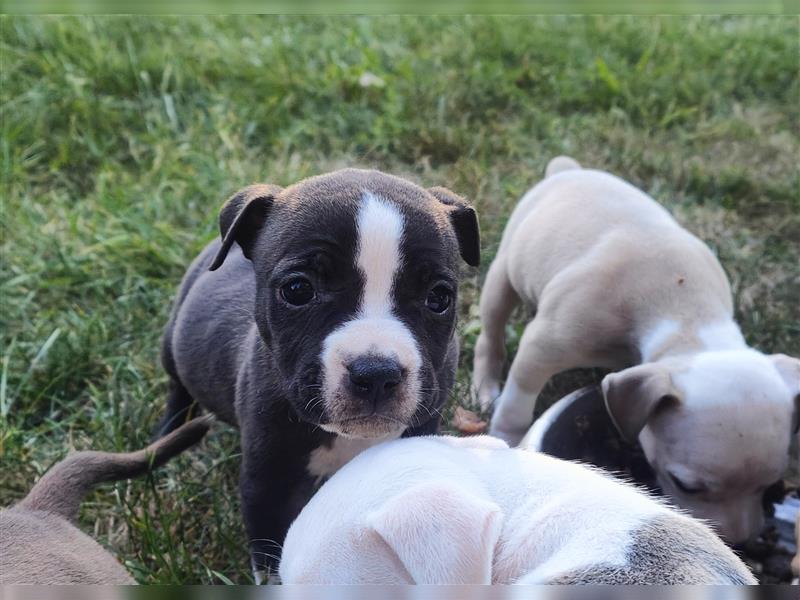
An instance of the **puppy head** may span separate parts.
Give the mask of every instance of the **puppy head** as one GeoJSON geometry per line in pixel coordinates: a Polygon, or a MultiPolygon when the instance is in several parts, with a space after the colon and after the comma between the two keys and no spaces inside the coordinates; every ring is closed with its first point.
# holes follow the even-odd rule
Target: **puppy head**
{"type": "Polygon", "coordinates": [[[219,217],[224,243],[211,269],[220,267],[234,240],[255,267],[257,293],[255,313],[257,326],[275,361],[280,391],[288,397],[300,418],[348,437],[375,438],[393,434],[430,418],[444,401],[444,392],[452,380],[457,281],[460,260],[477,266],[480,251],[477,218],[471,206],[444,188],[425,189],[380,172],[350,169],[308,179],[283,190],[274,186],[250,186],[229,200],[219,217]]]}
{"type": "Polygon", "coordinates": [[[781,355],[768,357],[752,350],[701,353],[689,359],[646,363],[606,377],[602,384],[608,411],[621,433],[629,440],[639,440],[664,492],[696,517],[708,520],[728,543],[739,543],[759,533],[763,523],[762,496],[768,487],[782,477],[787,465],[791,436],[796,429],[800,399],[800,361],[781,355]]]}
{"type": "Polygon", "coordinates": [[[321,528],[310,513],[319,509],[318,503],[310,503],[290,529],[285,542],[280,569],[281,582],[286,583],[327,584],[490,584],[495,547],[502,531],[502,513],[498,506],[449,482],[418,484],[392,498],[376,510],[366,515],[362,522],[330,527],[331,518],[321,528]]]}

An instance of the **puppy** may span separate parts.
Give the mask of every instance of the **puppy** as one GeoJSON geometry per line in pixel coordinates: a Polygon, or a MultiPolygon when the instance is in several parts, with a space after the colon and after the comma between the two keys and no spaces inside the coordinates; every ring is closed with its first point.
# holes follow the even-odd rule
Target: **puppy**
{"type": "Polygon", "coordinates": [[[665,492],[696,517],[710,520],[726,540],[736,544],[759,532],[762,526],[761,495],[786,470],[791,434],[797,428],[800,397],[800,360],[783,355],[768,356],[748,347],[733,317],[731,290],[722,267],[707,246],[683,228],[654,200],[624,181],[605,172],[583,169],[572,159],[560,156],[549,163],[546,179],[529,191],[514,210],[486,279],[480,303],[482,330],[476,343],[473,383],[483,408],[488,408],[500,391],[504,354],[504,327],[514,306],[522,301],[535,310],[535,317],[525,330],[502,392],[496,402],[490,432],[516,445],[531,424],[536,398],[551,375],[576,367],[601,367],[622,371],[606,376],[602,385],[607,410],[623,436],[632,441],[638,439],[665,492]]]}
{"type": "Polygon", "coordinates": [[[163,464],[200,440],[209,429],[211,420],[207,417],[191,421],[143,450],[129,453],[112,453],[88,451],[73,453],[49,470],[22,501],[10,508],[0,511],[0,584],[135,584],[133,578],[110,553],[74,525],[82,498],[98,484],[139,476],[163,464]]]}
{"type": "Polygon", "coordinates": [[[289,529],[279,570],[283,583],[328,584],[611,584],[750,584],[756,581],[743,563],[705,526],[599,471],[526,450],[510,449],[503,441],[487,436],[463,438],[433,436],[389,442],[363,452],[323,485],[289,529]]]}
{"type": "Polygon", "coordinates": [[[257,581],[275,567],[286,530],[312,493],[316,480],[329,475],[367,446],[392,438],[437,432],[439,412],[453,383],[458,351],[455,324],[460,257],[470,265],[478,265],[480,251],[477,215],[465,201],[444,188],[425,189],[378,171],[348,169],[308,179],[284,189],[271,185],[253,185],[230,198],[220,213],[221,240],[211,243],[192,264],[183,281],[163,340],[163,363],[172,380],[162,432],[178,424],[194,401],[242,430],[241,503],[257,581]]]}

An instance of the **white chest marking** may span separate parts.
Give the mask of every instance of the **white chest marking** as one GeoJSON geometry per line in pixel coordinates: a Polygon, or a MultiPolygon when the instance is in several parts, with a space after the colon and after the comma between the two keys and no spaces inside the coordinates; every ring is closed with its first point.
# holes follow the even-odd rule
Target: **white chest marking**
{"type": "Polygon", "coordinates": [[[337,436],[330,447],[322,445],[311,452],[306,471],[311,475],[321,479],[332,475],[353,458],[366,449],[387,440],[399,437],[402,432],[398,430],[397,434],[383,438],[373,439],[345,438],[347,437],[337,436]]]}

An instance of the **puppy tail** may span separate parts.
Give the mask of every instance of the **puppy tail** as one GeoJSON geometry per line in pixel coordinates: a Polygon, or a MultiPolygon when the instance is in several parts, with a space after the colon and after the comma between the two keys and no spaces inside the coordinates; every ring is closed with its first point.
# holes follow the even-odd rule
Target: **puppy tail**
{"type": "Polygon", "coordinates": [[[567,156],[558,156],[550,160],[547,166],[545,176],[549,177],[560,172],[570,170],[583,168],[578,162],[572,158],[567,156]]]}
{"type": "Polygon", "coordinates": [[[114,453],[91,451],[75,452],[50,469],[17,506],[29,510],[44,511],[57,514],[68,520],[76,519],[81,500],[97,484],[140,476],[164,464],[170,459],[201,440],[209,429],[214,419],[210,415],[192,420],[142,450],[126,453],[114,453]]]}

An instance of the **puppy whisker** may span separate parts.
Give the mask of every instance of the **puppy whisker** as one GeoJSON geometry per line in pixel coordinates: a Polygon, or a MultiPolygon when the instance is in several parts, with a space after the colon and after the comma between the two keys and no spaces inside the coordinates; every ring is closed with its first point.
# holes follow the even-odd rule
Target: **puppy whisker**
{"type": "Polygon", "coordinates": [[[312,399],[313,403],[307,404],[305,409],[308,413],[309,412],[313,410],[322,403],[323,399],[322,395],[317,397],[312,399]]]}
{"type": "Polygon", "coordinates": [[[282,544],[276,540],[268,538],[253,538],[248,541],[251,543],[262,542],[270,544],[282,550],[282,544]]]}
{"type": "Polygon", "coordinates": [[[277,562],[279,562],[281,557],[278,555],[268,553],[259,551],[253,551],[251,552],[252,556],[262,556],[266,558],[272,559],[277,562]]]}
{"type": "Polygon", "coordinates": [[[313,396],[306,404],[304,408],[304,411],[308,412],[322,400],[322,396],[316,395],[318,396],[313,396]]]}

